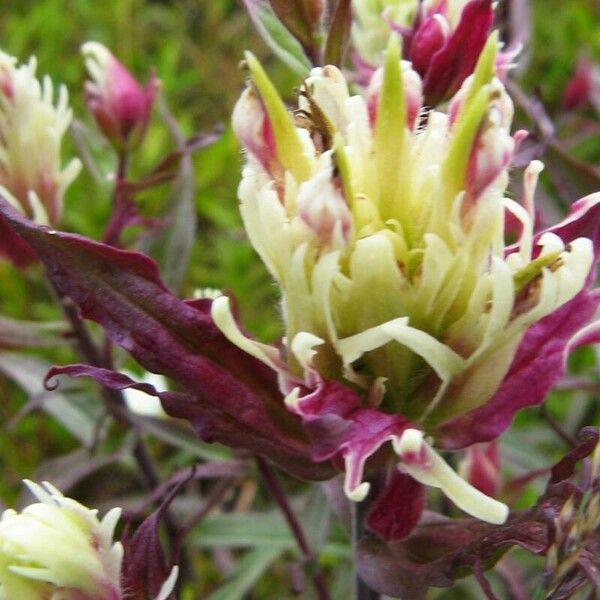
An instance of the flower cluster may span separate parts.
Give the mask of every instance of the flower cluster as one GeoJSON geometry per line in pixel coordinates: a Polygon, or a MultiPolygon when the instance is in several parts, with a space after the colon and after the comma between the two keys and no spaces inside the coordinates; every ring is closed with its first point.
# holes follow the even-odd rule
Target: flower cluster
{"type": "Polygon", "coordinates": [[[19,513],[9,508],[0,517],[0,600],[108,600],[141,599],[170,600],[178,574],[178,567],[174,566],[165,578],[161,579],[160,563],[162,554],[153,517],[149,517],[140,527],[133,539],[127,541],[125,553],[122,542],[113,542],[114,531],[121,514],[121,508],[113,508],[99,521],[96,509],[90,509],[63,494],[47,481],[41,485],[25,480],[28,489],[38,500],[19,513]],[[138,573],[148,568],[145,552],[153,554],[154,566],[153,578],[149,583],[138,573]]]}
{"type": "Polygon", "coordinates": [[[25,215],[43,224],[56,224],[61,216],[65,190],[78,175],[81,165],[79,159],[72,159],[64,169],[61,165],[61,144],[72,118],[72,112],[68,105],[68,93],[64,86],[59,86],[58,97],[55,105],[53,88],[50,78],[46,76],[41,82],[36,77],[36,61],[33,57],[27,64],[17,65],[16,59],[0,51],[0,184],[4,196],[25,215]]]}
{"type": "Polygon", "coordinates": [[[242,334],[229,311],[228,298],[214,300],[211,316],[230,340],[277,371],[288,408],[301,417],[314,438],[316,460],[340,456],[345,462],[347,496],[362,501],[369,489],[363,473],[367,459],[391,440],[399,469],[420,483],[439,487],[463,509],[490,522],[502,522],[507,508],[469,487],[449,467],[426,440],[427,435],[439,447],[456,448],[495,438],[507,427],[517,408],[541,401],[555,374],[541,374],[528,399],[508,381],[523,353],[560,331],[567,310],[579,301],[580,321],[563,326],[566,339],[589,319],[596,302],[584,303],[594,260],[594,243],[573,227],[599,206],[597,195],[576,203],[573,217],[552,230],[535,235],[533,194],[541,163],[533,162],[527,169],[522,203],[506,198],[507,169],[523,131],[511,136],[512,103],[494,72],[498,38],[491,35],[474,70],[451,100],[448,111],[421,112],[421,79],[409,63],[402,62],[395,38],[390,41],[384,67],[374,74],[366,97],[351,95],[343,74],[333,66],[315,69],[301,88],[298,112],[290,115],[254,56],[246,56],[252,81],[234,110],[233,126],[248,155],[239,192],[243,222],[250,240],[280,287],[286,331],[283,351],[253,341],[242,334]],[[512,213],[522,225],[517,244],[504,245],[505,214],[512,213]]]}
{"type": "Polygon", "coordinates": [[[120,579],[123,548],[120,542],[113,543],[113,533],[121,512],[119,508],[113,508],[99,521],[96,510],[91,510],[71,499],[63,496],[57,489],[47,482],[41,486],[26,480],[27,486],[39,502],[29,505],[20,514],[10,509],[4,512],[0,521],[0,598],[8,600],[24,599],[81,600],[120,600],[123,596],[120,579]]]}

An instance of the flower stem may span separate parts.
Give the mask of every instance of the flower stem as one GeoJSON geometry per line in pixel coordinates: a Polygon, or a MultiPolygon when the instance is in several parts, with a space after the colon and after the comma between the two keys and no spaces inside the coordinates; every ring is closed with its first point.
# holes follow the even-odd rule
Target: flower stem
{"type": "MultiPolygon", "coordinates": [[[[363,514],[364,510],[362,507],[363,503],[357,502],[352,502],[351,507],[352,545],[354,554],[356,555],[358,543],[361,537],[362,532],[363,514]]],[[[364,582],[356,570],[355,572],[354,600],[379,600],[381,596],[364,582]]],[[[357,557],[355,556],[354,563],[357,564],[357,557]]]]}
{"type": "MultiPolygon", "coordinates": [[[[269,464],[261,457],[257,455],[257,464],[262,478],[265,485],[278,505],[289,527],[306,562],[314,562],[315,558],[302,529],[301,525],[275,475],[269,464]]],[[[331,600],[322,571],[319,570],[313,577],[313,581],[319,600],[331,600]]]]}

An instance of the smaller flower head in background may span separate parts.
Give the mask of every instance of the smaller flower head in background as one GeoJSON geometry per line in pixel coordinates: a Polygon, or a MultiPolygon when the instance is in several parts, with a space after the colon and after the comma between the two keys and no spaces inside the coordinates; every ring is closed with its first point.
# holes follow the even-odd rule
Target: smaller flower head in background
{"type": "Polygon", "coordinates": [[[71,122],[72,112],[68,105],[68,94],[64,85],[59,87],[57,101],[55,105],[53,87],[48,75],[40,82],[36,77],[36,60],[32,57],[27,64],[18,66],[16,59],[0,51],[0,180],[1,192],[20,212],[42,224],[57,224],[62,214],[64,192],[80,172],[81,165],[79,159],[72,159],[64,169],[61,165],[61,147],[62,139],[71,122]]]}
{"type": "Polygon", "coordinates": [[[0,520],[0,599],[5,600],[25,599],[30,600],[58,599],[65,600],[118,600],[122,598],[121,583],[121,566],[123,555],[123,548],[120,542],[113,543],[113,533],[121,512],[120,508],[113,508],[99,521],[96,510],[91,510],[72,499],[63,496],[60,491],[45,481],[41,486],[26,480],[26,485],[39,502],[28,505],[20,514],[10,509],[5,511],[0,520]]]}
{"type": "Polygon", "coordinates": [[[152,74],[144,89],[105,46],[97,42],[86,42],[81,48],[91,80],[86,82],[85,87],[87,104],[102,132],[119,152],[133,149],[140,144],[146,132],[152,108],[159,85],[159,80],[152,74]]]}

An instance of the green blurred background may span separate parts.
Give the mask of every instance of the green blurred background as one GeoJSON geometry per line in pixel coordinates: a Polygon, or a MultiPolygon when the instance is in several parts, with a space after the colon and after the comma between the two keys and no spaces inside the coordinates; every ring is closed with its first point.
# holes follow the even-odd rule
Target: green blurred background
{"type": "MultiPolygon", "coordinates": [[[[196,242],[180,294],[190,297],[195,289],[210,287],[231,290],[238,299],[245,327],[262,340],[272,340],[281,333],[277,317],[276,290],[245,237],[237,211],[236,191],[242,159],[229,127],[229,116],[245,81],[238,65],[245,49],[252,49],[263,61],[282,92],[290,95],[297,82],[292,74],[268,52],[235,0],[180,0],[176,1],[124,0],[3,0],[0,24],[0,48],[24,61],[34,54],[38,60],[38,75],[49,74],[55,84],[64,83],[68,88],[76,119],[102,178],[96,179],[85,169],[68,191],[62,228],[99,238],[111,210],[111,185],[107,177],[115,167],[114,156],[96,132],[83,102],[83,86],[86,76],[79,48],[84,41],[95,40],[104,43],[143,82],[154,67],[162,83],[162,93],[185,136],[212,130],[216,123],[224,125],[224,134],[217,143],[193,155],[195,187],[193,194],[198,220],[196,242]]],[[[600,135],[574,139],[580,119],[598,122],[594,113],[569,118],[559,113],[561,96],[579,55],[587,54],[600,64],[600,3],[596,0],[535,0],[531,2],[532,39],[522,58],[518,77],[526,91],[538,90],[550,114],[565,131],[565,142],[575,157],[596,165],[600,164],[600,135]]],[[[22,477],[31,476],[44,459],[74,450],[78,444],[59,424],[36,412],[8,430],[0,430],[0,501],[11,505],[16,499],[22,477]]],[[[36,269],[24,274],[5,263],[0,264],[0,313],[16,318],[48,320],[60,318],[36,269]]],[[[138,177],[149,171],[175,144],[156,110],[146,142],[132,160],[131,177],[138,177]]],[[[25,402],[24,392],[0,376],[0,421],[8,424],[25,402]]],[[[171,189],[165,185],[137,196],[141,212],[149,216],[160,215],[171,189]]],[[[567,414],[564,394],[554,394],[550,406],[558,418],[578,421],[582,414],[567,414]]],[[[550,198],[557,196],[553,178],[546,175],[542,192],[550,198]]],[[[541,461],[549,458],[543,454],[557,448],[540,439],[541,461]]],[[[72,140],[67,138],[64,147],[65,159],[76,150],[72,140]]],[[[69,350],[57,350],[51,356],[70,360],[69,350]]],[[[582,354],[578,368],[595,362],[588,355],[582,354]]],[[[525,425],[533,420],[530,412],[519,418],[525,425]]],[[[549,168],[554,169],[554,156],[547,156],[549,168]]],[[[578,186],[577,173],[566,173],[578,186]]],[[[519,447],[518,435],[513,442],[513,452],[519,447]]]]}

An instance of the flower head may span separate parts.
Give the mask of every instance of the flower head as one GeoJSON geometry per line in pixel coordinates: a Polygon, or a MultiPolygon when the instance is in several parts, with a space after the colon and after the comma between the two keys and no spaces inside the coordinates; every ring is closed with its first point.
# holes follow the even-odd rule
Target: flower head
{"type": "Polygon", "coordinates": [[[86,82],[85,88],[87,104],[101,130],[118,151],[135,148],[142,140],[146,131],[159,82],[153,74],[143,89],[129,72],[106,47],[97,42],[88,42],[82,45],[82,51],[91,80],[86,82]]]}
{"type": "MultiPolygon", "coordinates": [[[[340,72],[332,66],[314,70],[301,89],[298,113],[290,116],[256,59],[248,55],[254,99],[262,108],[262,131],[269,131],[268,139],[246,144],[247,161],[239,191],[242,215],[249,238],[279,285],[286,329],[283,353],[243,337],[230,314],[226,297],[213,302],[212,317],[229,339],[276,370],[290,410],[301,416],[314,441],[316,460],[341,456],[345,462],[347,496],[358,501],[366,496],[370,485],[362,479],[367,459],[390,441],[400,470],[418,482],[442,488],[455,503],[474,515],[497,523],[507,516],[505,508],[475,491],[450,469],[430,444],[458,447],[494,438],[509,424],[511,415],[528,401],[511,397],[494,416],[465,428],[462,420],[506,392],[503,384],[517,354],[532,327],[548,328],[544,321],[584,292],[594,260],[593,240],[569,234],[561,227],[533,236],[533,191],[540,163],[533,163],[527,171],[523,204],[504,198],[509,163],[520,133],[511,138],[512,103],[493,71],[498,39],[491,35],[475,69],[451,103],[449,114],[431,110],[420,127],[411,116],[411,88],[403,82],[419,78],[400,59],[398,44],[391,38],[373,109],[362,96],[352,96],[340,72]],[[504,217],[509,210],[523,223],[520,239],[512,248],[504,244],[504,217]]],[[[236,131],[249,131],[244,112],[237,109],[233,119],[236,131]]],[[[584,213],[598,205],[598,199],[588,198],[578,208],[584,213]]],[[[587,306],[580,317],[590,318],[587,306]]]]}
{"type": "Polygon", "coordinates": [[[55,105],[52,83],[47,75],[41,82],[36,78],[36,60],[32,57],[27,64],[17,65],[16,59],[0,51],[0,185],[6,198],[25,215],[43,224],[56,224],[61,218],[64,192],[80,171],[80,160],[72,159],[64,169],[61,165],[61,141],[72,119],[72,112],[68,105],[68,94],[64,85],[59,88],[57,101],[55,105]]]}
{"type": "Polygon", "coordinates": [[[122,596],[120,580],[123,549],[119,542],[113,543],[113,532],[121,511],[116,507],[99,520],[96,512],[63,495],[47,481],[41,486],[26,480],[26,485],[39,501],[28,506],[20,513],[9,509],[4,512],[0,521],[0,598],[8,600],[18,599],[29,600],[120,600],[122,596]]]}

